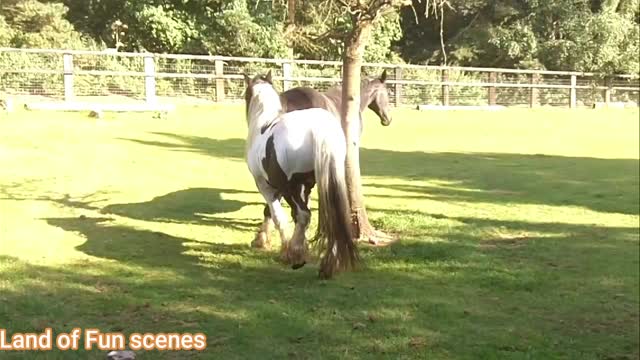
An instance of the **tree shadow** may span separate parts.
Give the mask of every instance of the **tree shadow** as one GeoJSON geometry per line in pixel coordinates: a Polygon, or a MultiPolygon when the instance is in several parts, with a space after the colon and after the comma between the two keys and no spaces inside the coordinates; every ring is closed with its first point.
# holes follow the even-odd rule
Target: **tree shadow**
{"type": "Polygon", "coordinates": [[[169,149],[180,152],[191,152],[221,158],[225,158],[233,160],[243,160],[245,153],[245,140],[236,138],[228,139],[217,139],[206,137],[182,135],[160,132],[151,132],[150,134],[166,138],[170,141],[157,141],[136,139],[124,138],[119,139],[136,143],[169,149]]]}
{"type": "Polygon", "coordinates": [[[0,188],[0,200],[27,201],[46,201],[51,202],[63,207],[95,211],[101,209],[95,203],[106,200],[109,192],[99,191],[93,193],[80,196],[72,196],[68,194],[60,194],[52,193],[45,195],[38,195],[29,190],[29,185],[40,181],[26,181],[22,183],[3,184],[0,188]]]}
{"type": "MultiPolygon", "coordinates": [[[[448,186],[403,185],[372,185],[412,194],[413,198],[430,198],[445,201],[462,201],[504,203],[514,203],[585,207],[597,211],[630,214],[640,214],[640,161],[636,159],[610,159],[498,153],[444,153],[406,152],[377,149],[361,148],[361,167],[363,175],[429,181],[448,181],[448,186]]],[[[169,138],[174,141],[151,141],[132,139],[124,139],[142,144],[167,148],[179,151],[187,151],[215,157],[241,160],[244,156],[244,139],[230,139],[218,140],[205,137],[180,135],[157,132],[152,134],[169,138]]]]}
{"type": "MultiPolygon", "coordinates": [[[[638,229],[577,224],[541,223],[450,216],[410,210],[371,209],[380,213],[463,224],[437,233],[430,222],[419,223],[403,235],[405,239],[386,248],[361,248],[366,264],[357,272],[341,274],[334,282],[317,281],[317,266],[311,263],[297,272],[277,263],[274,253],[253,250],[247,245],[211,243],[123,225],[104,217],[73,217],[45,219],[49,225],[79,234],[87,240],[75,249],[92,258],[63,266],[30,265],[13,258],[0,257],[0,274],[7,277],[13,286],[0,294],[0,321],[12,331],[31,331],[51,325],[56,333],[75,327],[127,332],[204,332],[210,340],[205,353],[142,353],[151,358],[189,357],[207,359],[213,356],[233,359],[250,357],[315,359],[322,358],[357,358],[411,358],[454,354],[474,358],[518,356],[564,357],[575,358],[585,353],[637,355],[638,342],[629,329],[637,318],[637,295],[627,292],[629,283],[637,282],[637,260],[627,254],[637,250],[638,229]],[[602,312],[599,304],[607,304],[608,312],[602,312]],[[488,330],[510,328],[509,333],[488,330]],[[549,336],[537,337],[531,329],[549,336]],[[469,337],[470,328],[480,329],[469,337]]],[[[112,205],[103,212],[152,221],[199,222],[198,214],[236,211],[247,203],[224,200],[221,195],[235,190],[198,188],[178,191],[141,203],[112,205]]],[[[62,206],[96,210],[89,197],[78,199],[61,199],[62,206]]],[[[83,352],[52,353],[49,358],[86,358],[89,353],[83,352]]],[[[399,184],[398,191],[419,191],[411,185],[399,184]]]]}
{"type": "Polygon", "coordinates": [[[261,222],[261,215],[254,218],[244,218],[219,216],[219,214],[232,213],[240,210],[244,207],[254,205],[263,206],[262,202],[249,202],[223,198],[222,194],[257,194],[257,192],[231,189],[201,188],[191,188],[177,191],[156,197],[149,201],[137,203],[112,204],[102,207],[96,204],[107,200],[106,192],[97,192],[80,196],[61,195],[57,194],[38,195],[31,192],[21,184],[10,184],[0,187],[0,200],[29,201],[46,201],[67,208],[95,211],[105,215],[115,215],[143,221],[191,224],[198,224],[210,226],[216,226],[241,231],[255,231],[261,222]]]}
{"type": "Polygon", "coordinates": [[[87,240],[75,249],[89,255],[106,259],[116,260],[123,263],[155,267],[168,267],[175,270],[186,271],[202,264],[197,254],[200,252],[232,254],[241,256],[251,259],[262,254],[255,252],[251,252],[248,245],[237,245],[212,243],[177,237],[161,232],[138,229],[113,223],[113,219],[102,217],[70,217],[66,218],[51,218],[45,219],[48,224],[64,230],[81,234],[87,240]]]}
{"type": "MultiPolygon", "coordinates": [[[[463,225],[463,227],[448,229],[445,236],[449,244],[465,244],[474,247],[484,244],[498,243],[508,245],[512,245],[517,242],[540,241],[554,242],[559,239],[563,240],[561,245],[579,251],[586,249],[592,249],[618,251],[622,249],[628,250],[627,246],[636,246],[640,239],[640,228],[629,226],[608,226],[593,224],[587,224],[555,222],[533,222],[514,220],[504,220],[463,216],[452,216],[436,213],[431,213],[419,210],[404,210],[372,208],[372,211],[389,216],[393,215],[405,218],[415,218],[422,219],[429,218],[433,221],[455,223],[463,225]],[[465,233],[466,229],[474,229],[474,233],[465,233]],[[601,238],[605,238],[607,240],[597,241],[601,238]]],[[[427,221],[419,224],[409,238],[423,238],[432,234],[432,223],[427,221]]],[[[393,224],[385,224],[385,228],[389,226],[393,232],[393,224]]],[[[617,257],[609,253],[609,257],[617,257]]],[[[466,250],[475,251],[467,248],[466,250]]]]}
{"type": "Polygon", "coordinates": [[[253,205],[262,205],[262,203],[241,201],[229,199],[223,199],[222,194],[255,194],[255,192],[229,189],[203,188],[190,188],[173,192],[156,197],[149,201],[137,203],[112,204],[102,208],[101,213],[106,214],[113,214],[135,219],[147,221],[184,223],[196,223],[208,225],[217,225],[240,230],[255,229],[257,222],[248,222],[244,219],[226,218],[212,215],[235,212],[246,206],[253,205]]]}
{"type": "MultiPolygon", "coordinates": [[[[272,253],[253,250],[246,245],[208,243],[112,223],[106,218],[68,218],[46,219],[50,225],[82,234],[86,241],[76,249],[97,259],[57,267],[33,265],[0,256],[0,274],[15,277],[15,285],[0,294],[0,318],[11,331],[33,331],[34,327],[52,326],[55,333],[75,327],[127,332],[205,332],[210,345],[203,353],[142,352],[151,358],[293,358],[309,359],[461,357],[475,358],[528,357],[579,357],[583,353],[637,355],[637,341],[628,330],[638,316],[632,293],[611,303],[621,291],[621,284],[633,280],[633,275],[620,279],[620,273],[630,268],[619,254],[631,246],[592,248],[584,233],[635,231],[630,228],[611,228],[569,224],[536,224],[468,218],[450,218],[432,214],[443,221],[459,221],[470,227],[495,227],[553,234],[561,230],[567,234],[496,240],[462,229],[444,234],[438,241],[418,241],[411,239],[382,248],[362,248],[367,265],[359,271],[341,274],[333,281],[318,281],[314,264],[295,271],[277,264],[272,253]],[[569,245],[569,237],[578,239],[563,251],[544,251],[545,241],[569,245]],[[603,261],[617,258],[617,264],[603,268],[590,268],[594,256],[603,261]],[[610,312],[598,311],[605,301],[610,312]]],[[[86,358],[86,351],[65,353],[64,358],[86,358]]],[[[426,213],[409,212],[405,216],[433,216],[426,213]]],[[[417,231],[429,232],[427,225],[417,231]]]]}
{"type": "Polygon", "coordinates": [[[457,201],[535,204],[563,206],[579,206],[602,212],[633,214],[640,214],[640,161],[636,159],[606,159],[536,155],[486,153],[444,153],[402,152],[362,148],[361,153],[363,175],[427,181],[435,180],[449,183],[443,186],[414,185],[402,183],[389,185],[385,184],[370,183],[365,186],[384,188],[410,194],[412,198],[422,197],[445,201],[457,201]]]}
{"type": "MultiPolygon", "coordinates": [[[[206,359],[217,353],[227,354],[226,358],[239,358],[240,349],[250,347],[254,354],[270,354],[277,357],[286,357],[286,351],[274,349],[262,335],[251,328],[266,318],[271,318],[270,325],[283,308],[267,301],[276,297],[274,290],[283,292],[292,285],[291,281],[266,285],[259,276],[286,279],[278,270],[243,268],[241,263],[224,258],[248,255],[234,245],[218,244],[209,250],[221,255],[214,266],[198,268],[185,267],[186,261],[171,261],[160,267],[178,271],[174,276],[158,276],[158,266],[163,258],[156,261],[134,262],[134,268],[119,264],[88,262],[67,265],[63,267],[31,265],[10,257],[0,256],[0,264],[9,265],[14,273],[20,273],[18,285],[0,295],[0,309],[0,319],[10,333],[41,331],[50,326],[55,334],[77,327],[83,329],[96,328],[103,332],[144,333],[175,332],[206,333],[208,346],[204,352],[190,351],[137,351],[138,357],[153,359],[197,358],[206,359]],[[251,287],[260,294],[257,298],[246,294],[246,287],[251,287]],[[265,291],[269,291],[267,298],[262,297],[265,291]]],[[[104,358],[106,351],[84,351],[81,346],[81,351],[38,353],[32,356],[39,359],[69,359],[104,358]]],[[[296,338],[291,333],[305,334],[306,327],[297,317],[285,318],[280,316],[275,330],[289,334],[290,338],[296,338]]],[[[9,352],[5,358],[29,359],[31,354],[9,352]]],[[[125,255],[119,257],[125,264],[131,260],[125,255]]],[[[123,255],[126,249],[109,253],[123,255]]],[[[157,257],[159,253],[152,253],[149,257],[157,257]]]]}

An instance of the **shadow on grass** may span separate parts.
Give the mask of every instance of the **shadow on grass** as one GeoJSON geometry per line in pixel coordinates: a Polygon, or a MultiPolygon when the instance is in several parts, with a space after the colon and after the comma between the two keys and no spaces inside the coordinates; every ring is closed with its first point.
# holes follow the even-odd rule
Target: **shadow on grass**
{"type": "MultiPolygon", "coordinates": [[[[206,353],[152,353],[145,358],[282,358],[308,359],[399,358],[638,358],[638,229],[589,225],[527,222],[457,217],[415,211],[375,210],[391,217],[416,220],[406,234],[406,240],[384,248],[362,248],[368,266],[358,272],[340,275],[335,281],[318,282],[313,264],[295,272],[274,262],[274,253],[253,251],[248,246],[210,243],[112,223],[109,218],[46,218],[49,225],[81,235],[87,240],[75,249],[89,256],[75,263],[53,266],[33,265],[11,257],[0,256],[0,324],[11,331],[41,329],[50,325],[58,332],[77,327],[126,332],[205,332],[210,343],[206,353]],[[433,226],[453,227],[438,233],[433,226]]],[[[411,196],[428,196],[448,200],[525,203],[581,206],[605,212],[637,213],[637,160],[608,160],[501,154],[434,154],[362,149],[364,175],[450,182],[445,188],[404,183],[380,185],[411,196]]],[[[200,214],[218,214],[237,210],[248,203],[221,198],[226,189],[185,189],[141,203],[111,205],[103,212],[152,221],[201,222],[200,214]]],[[[220,140],[162,134],[180,142],[140,143],[241,160],[242,139],[220,140]]],[[[89,200],[39,197],[68,207],[98,210],[89,200]]],[[[88,358],[84,352],[33,355],[38,358],[88,358]]],[[[239,229],[254,224],[234,219],[239,229]]],[[[24,352],[7,355],[23,359],[24,352]]]]}
{"type": "Polygon", "coordinates": [[[116,215],[138,220],[160,222],[209,225],[242,231],[255,231],[261,222],[260,216],[251,219],[219,216],[221,214],[236,212],[246,206],[264,204],[256,202],[248,202],[223,198],[223,194],[256,194],[256,192],[230,189],[204,188],[192,188],[180,190],[156,197],[149,201],[137,203],[131,203],[113,204],[102,207],[95,204],[105,200],[106,193],[98,192],[81,196],[72,197],[68,194],[61,195],[57,194],[36,195],[24,188],[19,184],[10,184],[0,188],[0,200],[29,201],[42,201],[51,202],[63,207],[84,210],[97,211],[105,215],[116,215]]]}
{"type": "Polygon", "coordinates": [[[633,214],[640,214],[640,196],[639,192],[640,162],[635,159],[605,159],[536,155],[481,153],[443,153],[401,152],[373,149],[361,149],[362,171],[365,176],[406,178],[424,181],[434,180],[448,182],[446,186],[427,186],[402,183],[389,185],[370,183],[365,186],[386,188],[404,193],[410,198],[430,198],[443,201],[457,201],[535,204],[562,206],[579,206],[602,212],[633,214]]]}
{"type": "MultiPolygon", "coordinates": [[[[314,264],[295,271],[275,263],[274,253],[252,250],[248,246],[200,242],[172,235],[113,224],[107,218],[47,218],[50,225],[81,234],[87,240],[76,249],[95,258],[57,267],[32,265],[13,258],[0,256],[0,274],[13,285],[0,294],[0,321],[13,331],[53,326],[55,332],[68,331],[73,327],[95,327],[104,331],[141,332],[204,332],[208,337],[208,349],[203,353],[146,353],[143,358],[268,358],[327,359],[444,357],[473,358],[533,357],[537,358],[576,357],[592,354],[594,359],[614,354],[623,358],[638,355],[638,335],[633,326],[637,318],[637,293],[628,293],[637,279],[637,258],[629,251],[637,248],[637,229],[582,226],[569,224],[536,224],[438,216],[435,220],[462,222],[460,230],[447,232],[435,241],[423,241],[424,235],[434,232],[429,225],[418,226],[410,238],[385,248],[362,248],[368,267],[327,282],[317,280],[314,264]],[[497,239],[485,238],[486,233],[467,231],[472,228],[499,227],[508,233],[526,230],[531,235],[497,239]],[[599,236],[605,236],[611,247],[593,248],[599,236]],[[625,234],[636,241],[612,241],[625,234]]],[[[86,358],[86,352],[64,354],[64,358],[86,358]]],[[[404,217],[426,217],[430,214],[408,212],[404,217]]]]}
{"type": "Polygon", "coordinates": [[[238,230],[255,230],[259,224],[258,216],[254,221],[231,218],[225,218],[211,215],[235,212],[249,205],[263,205],[259,203],[253,203],[229,199],[223,199],[223,194],[255,194],[255,192],[227,189],[205,188],[189,188],[158,196],[147,202],[116,204],[109,205],[100,210],[104,214],[114,214],[139,220],[165,222],[188,223],[194,223],[220,226],[238,230]]]}
{"type": "MultiPolygon", "coordinates": [[[[380,186],[410,194],[405,196],[415,198],[427,197],[446,201],[450,200],[480,202],[538,204],[561,206],[579,206],[602,212],[633,214],[640,214],[640,161],[636,159],[599,159],[595,158],[497,153],[441,153],[407,152],[361,148],[361,166],[363,175],[427,181],[443,181],[451,184],[444,187],[402,184],[390,185],[368,184],[372,186],[380,186]]],[[[228,139],[220,140],[196,136],[187,136],[165,133],[151,133],[166,138],[171,141],[152,141],[127,139],[141,144],[162,147],[174,150],[194,152],[215,157],[242,160],[244,153],[244,139],[228,139]]]]}
{"type": "Polygon", "coordinates": [[[57,194],[37,195],[33,190],[27,189],[31,183],[36,183],[39,181],[30,181],[32,182],[14,183],[0,185],[0,200],[25,201],[46,201],[51,202],[63,207],[87,210],[97,210],[101,209],[93,204],[107,198],[107,192],[96,192],[88,195],[71,197],[69,194],[57,194]]]}
{"type": "MultiPolygon", "coordinates": [[[[8,257],[0,257],[0,271],[15,277],[12,289],[0,295],[0,320],[19,318],[8,322],[10,331],[24,331],[51,326],[56,333],[73,327],[98,328],[104,331],[141,332],[205,332],[209,339],[209,349],[203,354],[190,354],[206,360],[214,354],[229,358],[342,358],[351,350],[351,357],[361,357],[371,353],[394,358],[397,354],[416,355],[422,351],[423,344],[409,345],[412,337],[424,337],[427,330],[418,325],[401,324],[399,311],[407,307],[407,296],[396,299],[397,293],[375,294],[380,290],[378,280],[397,284],[384,287],[385,291],[394,290],[411,293],[413,300],[409,303],[416,304],[422,291],[417,279],[404,279],[403,274],[380,273],[378,279],[361,282],[351,279],[346,283],[317,281],[315,267],[310,265],[297,272],[276,264],[272,253],[252,250],[247,246],[205,243],[156,232],[112,224],[108,218],[46,218],[49,225],[80,234],[87,240],[76,249],[98,259],[57,267],[31,265],[8,257]],[[390,344],[373,342],[370,334],[357,323],[364,322],[373,327],[375,317],[375,332],[392,331],[390,344]],[[369,319],[362,311],[367,310],[381,313],[369,319]],[[379,296],[377,301],[371,301],[374,294],[379,296]]],[[[155,353],[149,358],[176,358],[172,353],[155,353]]],[[[64,354],[66,358],[86,358],[86,352],[64,354]]],[[[457,304],[446,312],[464,313],[457,304]]],[[[438,303],[445,300],[439,295],[438,303]]]]}
{"type": "Polygon", "coordinates": [[[120,140],[130,141],[140,144],[170,149],[174,151],[192,152],[222,158],[226,158],[234,160],[244,160],[245,140],[236,138],[228,139],[215,139],[206,137],[181,135],[169,133],[157,132],[151,132],[150,134],[167,138],[168,141],[159,141],[135,139],[124,138],[120,140]]]}

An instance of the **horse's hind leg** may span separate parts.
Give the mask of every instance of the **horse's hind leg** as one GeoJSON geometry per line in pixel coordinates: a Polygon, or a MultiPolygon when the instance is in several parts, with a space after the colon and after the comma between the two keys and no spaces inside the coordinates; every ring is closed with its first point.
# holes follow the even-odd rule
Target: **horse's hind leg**
{"type": "Polygon", "coordinates": [[[292,214],[295,220],[295,229],[291,240],[291,244],[287,254],[293,269],[298,269],[306,264],[307,250],[307,246],[306,231],[310,223],[311,213],[307,205],[308,199],[308,193],[305,188],[305,184],[295,184],[291,193],[287,196],[285,198],[292,209],[292,214]],[[305,196],[306,191],[307,195],[305,196]]]}
{"type": "MultiPolygon", "coordinates": [[[[276,190],[263,180],[257,182],[258,187],[266,202],[272,219],[280,235],[282,252],[289,248],[289,226],[287,216],[279,200],[279,196],[276,190]]],[[[266,216],[267,213],[265,209],[265,219],[260,230],[261,231],[265,230],[264,225],[269,226],[266,216]]]]}
{"type": "Polygon", "coordinates": [[[260,229],[256,235],[255,239],[252,241],[251,246],[257,248],[269,248],[271,243],[270,232],[273,226],[273,222],[272,219],[269,205],[265,205],[263,213],[264,215],[263,221],[260,229]]]}

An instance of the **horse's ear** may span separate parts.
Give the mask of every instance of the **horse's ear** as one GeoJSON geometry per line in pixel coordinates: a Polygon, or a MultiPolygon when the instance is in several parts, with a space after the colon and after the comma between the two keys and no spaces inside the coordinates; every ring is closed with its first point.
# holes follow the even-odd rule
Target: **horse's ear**
{"type": "Polygon", "coordinates": [[[248,88],[250,86],[251,80],[249,76],[245,73],[244,74],[243,73],[244,77],[245,84],[248,88]]]}
{"type": "Polygon", "coordinates": [[[270,69],[269,71],[265,77],[265,79],[268,83],[272,84],[272,74],[270,69]]]}
{"type": "Polygon", "coordinates": [[[381,75],[379,80],[380,80],[381,83],[385,83],[385,82],[387,78],[387,70],[385,69],[381,75]]]}

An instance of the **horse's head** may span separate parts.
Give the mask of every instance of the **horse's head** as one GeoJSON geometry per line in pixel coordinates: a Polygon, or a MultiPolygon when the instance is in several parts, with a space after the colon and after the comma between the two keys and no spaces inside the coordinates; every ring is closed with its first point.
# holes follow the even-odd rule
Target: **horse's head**
{"type": "Polygon", "coordinates": [[[380,77],[375,79],[369,80],[366,86],[365,90],[370,101],[368,107],[378,115],[383,126],[388,126],[393,121],[390,114],[391,108],[389,102],[389,97],[386,85],[387,73],[385,69],[380,77]]]}
{"type": "Polygon", "coordinates": [[[244,75],[245,87],[246,85],[245,94],[246,112],[248,122],[252,109],[257,109],[259,106],[262,112],[266,109],[273,110],[277,112],[281,110],[280,98],[278,93],[273,86],[271,71],[270,71],[265,75],[258,74],[252,78],[245,74],[244,75]]]}
{"type": "Polygon", "coordinates": [[[245,73],[244,78],[246,88],[245,93],[245,100],[248,107],[250,101],[254,94],[254,86],[260,84],[268,84],[273,86],[271,70],[265,75],[258,74],[252,78],[245,73]]]}

